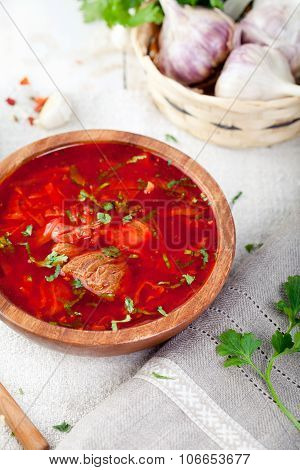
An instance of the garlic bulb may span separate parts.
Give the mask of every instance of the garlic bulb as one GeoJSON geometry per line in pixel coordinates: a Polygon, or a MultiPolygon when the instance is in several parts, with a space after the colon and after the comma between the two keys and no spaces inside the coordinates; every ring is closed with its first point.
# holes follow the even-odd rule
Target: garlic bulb
{"type": "Polygon", "coordinates": [[[201,7],[180,6],[176,0],[161,0],[160,2],[165,14],[164,22],[160,33],[159,42],[158,66],[164,74],[184,84],[189,85],[201,82],[210,76],[214,68],[225,60],[232,47],[233,33],[234,26],[232,20],[223,13],[218,10],[212,10],[201,7]]]}
{"type": "Polygon", "coordinates": [[[243,100],[270,100],[290,96],[300,96],[300,86],[296,85],[294,78],[291,73],[288,61],[284,55],[278,50],[256,44],[245,44],[233,50],[226,61],[224,68],[216,84],[215,91],[215,96],[226,98],[237,98],[243,100]]]}
{"type": "Polygon", "coordinates": [[[63,126],[64,124],[68,123],[71,118],[72,112],[70,107],[62,96],[59,92],[53,92],[49,97],[43,107],[39,115],[39,118],[35,120],[36,124],[46,129],[52,129],[63,126]]]}
{"type": "Polygon", "coordinates": [[[234,41],[236,45],[247,43],[254,43],[276,47],[288,58],[293,74],[296,76],[300,74],[300,5],[299,0],[284,0],[275,2],[274,0],[257,0],[254,4],[253,8],[239,24],[236,30],[234,41]]]}

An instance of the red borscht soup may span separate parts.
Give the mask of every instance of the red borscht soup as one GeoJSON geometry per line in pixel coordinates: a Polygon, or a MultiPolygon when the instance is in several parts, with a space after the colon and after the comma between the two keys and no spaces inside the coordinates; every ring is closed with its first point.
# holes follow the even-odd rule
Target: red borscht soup
{"type": "Polygon", "coordinates": [[[168,315],[201,288],[209,276],[215,264],[217,245],[217,228],[212,206],[207,197],[195,183],[169,161],[136,146],[113,143],[84,143],[62,148],[37,157],[23,164],[0,185],[0,290],[16,305],[37,318],[54,325],[82,330],[116,330],[143,324],[168,315]]]}

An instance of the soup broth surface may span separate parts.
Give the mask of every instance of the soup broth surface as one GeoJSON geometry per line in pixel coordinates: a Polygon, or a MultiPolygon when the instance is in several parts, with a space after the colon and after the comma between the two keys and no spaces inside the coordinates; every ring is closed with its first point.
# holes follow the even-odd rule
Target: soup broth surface
{"type": "Polygon", "coordinates": [[[79,144],[59,149],[33,159],[21,166],[0,185],[0,289],[13,303],[35,317],[51,324],[82,330],[116,330],[143,324],[168,315],[200,289],[209,276],[215,264],[218,239],[213,207],[207,197],[195,183],[169,161],[136,146],[113,143],[79,144]]]}

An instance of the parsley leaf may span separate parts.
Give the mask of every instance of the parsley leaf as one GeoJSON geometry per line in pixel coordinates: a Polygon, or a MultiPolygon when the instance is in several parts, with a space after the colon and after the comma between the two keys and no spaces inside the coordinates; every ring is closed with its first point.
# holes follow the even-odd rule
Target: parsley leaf
{"type": "Polygon", "coordinates": [[[263,246],[263,243],[259,243],[257,244],[247,244],[245,247],[246,251],[249,253],[250,253],[257,250],[263,246]]]}
{"type": "Polygon", "coordinates": [[[151,374],[154,378],[168,380],[175,380],[175,378],[163,375],[156,372],[152,372],[151,374]]]}
{"type": "Polygon", "coordinates": [[[170,263],[169,259],[166,253],[162,253],[164,254],[162,256],[167,268],[170,269],[171,266],[170,263]]]}
{"type": "Polygon", "coordinates": [[[243,193],[244,192],[240,191],[231,199],[231,206],[233,206],[240,197],[241,197],[243,193]]]}
{"type": "Polygon", "coordinates": [[[70,170],[70,177],[72,182],[80,186],[84,186],[86,183],[85,179],[83,178],[78,169],[76,166],[77,165],[71,165],[70,170]]]}
{"type": "Polygon", "coordinates": [[[217,353],[222,356],[232,356],[224,362],[224,366],[227,367],[234,365],[251,364],[252,360],[251,356],[258,348],[261,344],[261,340],[257,339],[252,333],[246,333],[242,334],[230,329],[220,335],[221,344],[217,346],[217,353]]]}
{"type": "Polygon", "coordinates": [[[140,24],[154,22],[152,23],[160,24],[163,19],[163,13],[161,8],[155,0],[145,5],[143,0],[81,0],[81,9],[83,13],[85,22],[89,22],[94,21],[99,19],[103,19],[109,27],[119,24],[130,27],[134,27],[140,24]]]}
{"type": "Polygon", "coordinates": [[[167,313],[162,306],[159,306],[157,309],[158,312],[163,316],[167,317],[168,315],[167,313]]]}
{"type": "Polygon", "coordinates": [[[209,256],[207,250],[204,248],[203,248],[199,250],[199,252],[202,256],[203,264],[203,268],[207,264],[209,260],[209,256]]]}
{"type": "Polygon", "coordinates": [[[103,204],[103,208],[105,211],[109,211],[113,209],[114,206],[113,205],[111,202],[107,202],[103,204]]]}
{"type": "Polygon", "coordinates": [[[134,156],[128,160],[127,159],[127,163],[137,163],[139,161],[147,158],[147,155],[136,155],[138,156],[134,156]]]}
{"type": "Polygon", "coordinates": [[[31,236],[33,231],[33,227],[32,225],[28,225],[25,230],[25,231],[20,232],[23,233],[21,234],[27,237],[30,237],[31,236]]]}
{"type": "Polygon", "coordinates": [[[296,352],[300,352],[300,332],[296,332],[298,333],[295,333],[293,340],[294,341],[294,345],[293,350],[296,352]]]}
{"type": "Polygon", "coordinates": [[[276,303],[277,309],[283,313],[288,316],[290,323],[292,329],[295,324],[300,324],[300,319],[298,314],[300,313],[300,275],[290,276],[283,286],[286,297],[286,300],[283,299],[276,303]]]}
{"type": "Polygon", "coordinates": [[[271,339],[271,342],[275,351],[279,354],[283,352],[287,349],[291,349],[294,345],[291,334],[287,333],[285,334],[277,330],[273,335],[271,339]]]}
{"type": "Polygon", "coordinates": [[[44,267],[51,268],[55,266],[60,265],[68,261],[68,256],[64,255],[61,255],[54,251],[52,251],[45,259],[44,261],[40,262],[38,262],[38,264],[44,267]]]}
{"type": "Polygon", "coordinates": [[[129,313],[133,313],[135,309],[133,300],[129,297],[126,297],[124,303],[124,305],[126,309],[129,313]]]}
{"type": "Polygon", "coordinates": [[[53,428],[61,432],[65,433],[69,433],[71,430],[73,426],[69,424],[65,421],[64,420],[61,424],[55,425],[54,424],[53,428]]]}
{"type": "Polygon", "coordinates": [[[128,313],[126,317],[124,320],[115,320],[111,321],[111,327],[112,331],[117,331],[118,329],[118,328],[117,324],[120,323],[125,323],[131,321],[131,317],[128,313]]]}
{"type": "Polygon", "coordinates": [[[170,134],[165,134],[165,140],[169,142],[178,143],[178,142],[177,138],[170,134]]]}
{"type": "Polygon", "coordinates": [[[102,248],[102,253],[106,256],[113,258],[116,258],[120,255],[120,251],[117,247],[113,246],[108,246],[110,247],[106,247],[102,248]]]}
{"type": "Polygon", "coordinates": [[[99,206],[99,204],[97,200],[93,195],[82,189],[79,194],[78,196],[78,200],[82,202],[84,202],[88,199],[94,203],[94,204],[99,206]]]}
{"type": "Polygon", "coordinates": [[[124,224],[131,222],[133,218],[132,214],[129,214],[125,216],[122,218],[123,225],[124,224]]]}
{"type": "Polygon", "coordinates": [[[104,224],[106,224],[110,223],[112,218],[110,214],[105,213],[101,212],[98,212],[97,215],[97,220],[104,224]]]}
{"type": "Polygon", "coordinates": [[[300,331],[298,331],[292,336],[292,331],[295,327],[299,327],[300,319],[298,316],[300,309],[300,276],[290,276],[284,285],[284,289],[286,296],[286,300],[280,300],[276,305],[279,310],[286,314],[289,320],[289,325],[286,332],[282,332],[278,330],[272,335],[271,342],[274,352],[268,360],[264,371],[254,363],[252,359],[252,354],[261,346],[261,341],[251,333],[242,334],[234,330],[228,330],[222,333],[219,338],[221,342],[216,348],[217,353],[222,356],[228,356],[224,363],[224,367],[235,366],[250,365],[259,376],[265,383],[272,398],[280,410],[290,421],[299,432],[300,430],[300,421],[283,403],[277,393],[272,382],[271,375],[274,368],[274,364],[277,358],[282,356],[300,352],[300,331]]]}
{"type": "Polygon", "coordinates": [[[65,209],[65,213],[68,218],[71,221],[69,222],[74,222],[72,223],[76,222],[76,218],[68,208],[66,211],[65,209]]]}
{"type": "Polygon", "coordinates": [[[196,277],[188,274],[183,274],[182,276],[186,281],[187,284],[190,285],[194,282],[195,278],[196,277]]]}
{"type": "Polygon", "coordinates": [[[80,279],[74,279],[72,282],[72,287],[76,288],[74,289],[79,289],[83,287],[82,283],[80,279]]]}
{"type": "Polygon", "coordinates": [[[47,282],[53,282],[59,275],[61,271],[61,266],[59,265],[57,265],[55,269],[55,271],[52,275],[48,276],[45,276],[45,278],[47,282]]]}
{"type": "Polygon", "coordinates": [[[0,249],[8,249],[9,251],[13,251],[13,245],[9,238],[8,239],[8,234],[0,237],[0,249]]]}

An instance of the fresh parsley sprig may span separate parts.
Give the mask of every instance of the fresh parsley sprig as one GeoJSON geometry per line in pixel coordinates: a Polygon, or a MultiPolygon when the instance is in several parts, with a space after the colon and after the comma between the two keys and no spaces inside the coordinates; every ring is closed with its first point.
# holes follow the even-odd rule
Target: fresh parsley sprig
{"type": "MultiPolygon", "coordinates": [[[[101,19],[105,21],[109,27],[119,24],[125,27],[134,27],[146,23],[151,23],[162,24],[164,16],[161,6],[157,0],[146,2],[143,0],[80,0],[81,4],[80,8],[83,14],[85,22],[90,22],[101,19]]],[[[192,6],[201,5],[213,8],[223,8],[223,0],[178,0],[178,3],[183,4],[188,4],[192,6]]]]}
{"type": "Polygon", "coordinates": [[[288,317],[289,323],[286,332],[276,331],[271,338],[271,342],[273,349],[273,353],[267,363],[265,370],[260,369],[254,362],[253,355],[261,345],[261,340],[251,333],[240,333],[232,329],[223,332],[219,338],[221,343],[216,347],[217,352],[220,356],[227,357],[224,363],[224,367],[248,365],[252,367],[266,384],[270,394],[280,410],[284,413],[296,428],[300,431],[300,422],[282,402],[273,385],[271,378],[272,369],[276,360],[280,357],[300,352],[300,331],[296,331],[293,335],[292,333],[294,329],[300,326],[300,275],[295,276],[290,276],[283,286],[286,298],[279,301],[276,305],[277,309],[288,317]]]}

